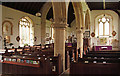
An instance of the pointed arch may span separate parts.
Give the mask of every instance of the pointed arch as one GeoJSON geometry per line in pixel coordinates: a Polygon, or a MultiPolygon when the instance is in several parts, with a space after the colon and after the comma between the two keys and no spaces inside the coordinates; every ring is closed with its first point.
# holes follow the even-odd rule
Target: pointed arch
{"type": "Polygon", "coordinates": [[[46,2],[43,6],[40,11],[41,13],[41,44],[44,45],[45,43],[46,31],[46,18],[47,14],[52,6],[52,3],[50,2],[46,2]]]}
{"type": "Polygon", "coordinates": [[[78,29],[82,29],[80,28],[84,27],[84,19],[82,6],[81,2],[72,2],[75,14],[76,24],[77,25],[76,28],[78,29]]]}
{"type": "Polygon", "coordinates": [[[28,45],[32,45],[30,46],[34,45],[34,35],[33,22],[34,21],[30,20],[32,19],[26,16],[24,17],[22,17],[19,21],[19,30],[20,42],[20,46],[28,45]]]}
{"type": "Polygon", "coordinates": [[[66,3],[64,2],[52,2],[53,8],[54,17],[54,21],[55,23],[59,23],[59,22],[67,24],[67,16],[66,9],[67,11],[66,7],[66,3]],[[58,11],[58,9],[59,9],[59,10],[58,11]]]}
{"type": "Polygon", "coordinates": [[[90,29],[90,13],[88,9],[86,10],[85,19],[85,29],[90,29]]]}

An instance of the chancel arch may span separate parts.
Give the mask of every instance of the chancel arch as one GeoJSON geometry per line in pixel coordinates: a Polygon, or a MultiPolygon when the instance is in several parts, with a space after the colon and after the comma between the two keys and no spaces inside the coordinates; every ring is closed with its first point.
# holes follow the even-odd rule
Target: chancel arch
{"type": "Polygon", "coordinates": [[[44,45],[45,44],[46,32],[46,17],[48,13],[48,12],[50,9],[51,7],[52,9],[52,3],[50,2],[46,2],[43,6],[40,11],[41,13],[41,44],[44,45]]]}

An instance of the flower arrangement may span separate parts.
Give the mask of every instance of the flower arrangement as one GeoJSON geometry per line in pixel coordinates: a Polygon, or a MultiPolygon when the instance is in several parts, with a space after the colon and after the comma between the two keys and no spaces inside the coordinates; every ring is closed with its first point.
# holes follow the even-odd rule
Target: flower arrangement
{"type": "Polygon", "coordinates": [[[25,45],[24,43],[24,46],[28,46],[27,42],[25,45]]]}

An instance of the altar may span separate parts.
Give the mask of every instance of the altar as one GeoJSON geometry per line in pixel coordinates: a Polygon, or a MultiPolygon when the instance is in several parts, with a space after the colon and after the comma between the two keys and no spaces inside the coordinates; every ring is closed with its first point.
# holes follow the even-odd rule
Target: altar
{"type": "Polygon", "coordinates": [[[96,51],[107,50],[112,50],[112,46],[108,45],[97,45],[99,46],[94,46],[94,50],[96,51]]]}

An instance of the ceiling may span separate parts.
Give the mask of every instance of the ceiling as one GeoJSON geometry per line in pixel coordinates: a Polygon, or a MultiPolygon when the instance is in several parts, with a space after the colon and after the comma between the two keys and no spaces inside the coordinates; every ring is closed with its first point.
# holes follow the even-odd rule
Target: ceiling
{"type": "Polygon", "coordinates": [[[12,8],[18,10],[28,13],[34,15],[39,11],[40,11],[40,10],[45,3],[46,2],[2,2],[2,5],[12,8]]]}
{"type": "MultiPolygon", "coordinates": [[[[46,3],[44,2],[2,2],[2,5],[12,8],[18,10],[28,13],[34,15],[41,10],[42,6],[46,3]]],[[[70,24],[71,24],[71,23],[75,18],[74,13],[73,15],[74,11],[73,8],[72,3],[70,3],[69,8],[68,21],[67,23],[70,24]]],[[[53,10],[51,7],[47,15],[46,19],[49,20],[51,18],[53,18],[53,10]]]]}
{"type": "MultiPolygon", "coordinates": [[[[120,10],[120,1],[118,2],[105,2],[105,10],[112,10],[115,11],[120,17],[120,13],[117,11],[120,10]]],[[[90,9],[91,10],[104,10],[103,3],[104,2],[87,2],[88,6],[90,9]]]]}
{"type": "MultiPolygon", "coordinates": [[[[34,15],[38,12],[39,12],[42,7],[45,3],[46,2],[2,2],[2,5],[12,8],[18,10],[28,13],[34,15]]],[[[120,14],[118,11],[119,9],[120,11],[120,2],[106,2],[105,6],[106,4],[106,9],[109,10],[113,10],[117,13],[120,14]]],[[[103,2],[87,2],[88,6],[90,9],[91,10],[103,10],[103,2]]],[[[71,24],[71,22],[75,19],[75,15],[74,14],[73,15],[74,11],[71,1],[68,9],[68,22],[66,23],[71,24]]],[[[46,19],[50,20],[48,19],[53,18],[53,9],[51,8],[48,13],[46,19]]]]}
{"type": "MultiPolygon", "coordinates": [[[[120,10],[120,2],[105,2],[105,9],[108,10],[120,10]]],[[[91,10],[103,10],[103,2],[87,2],[88,5],[91,10]]]]}

